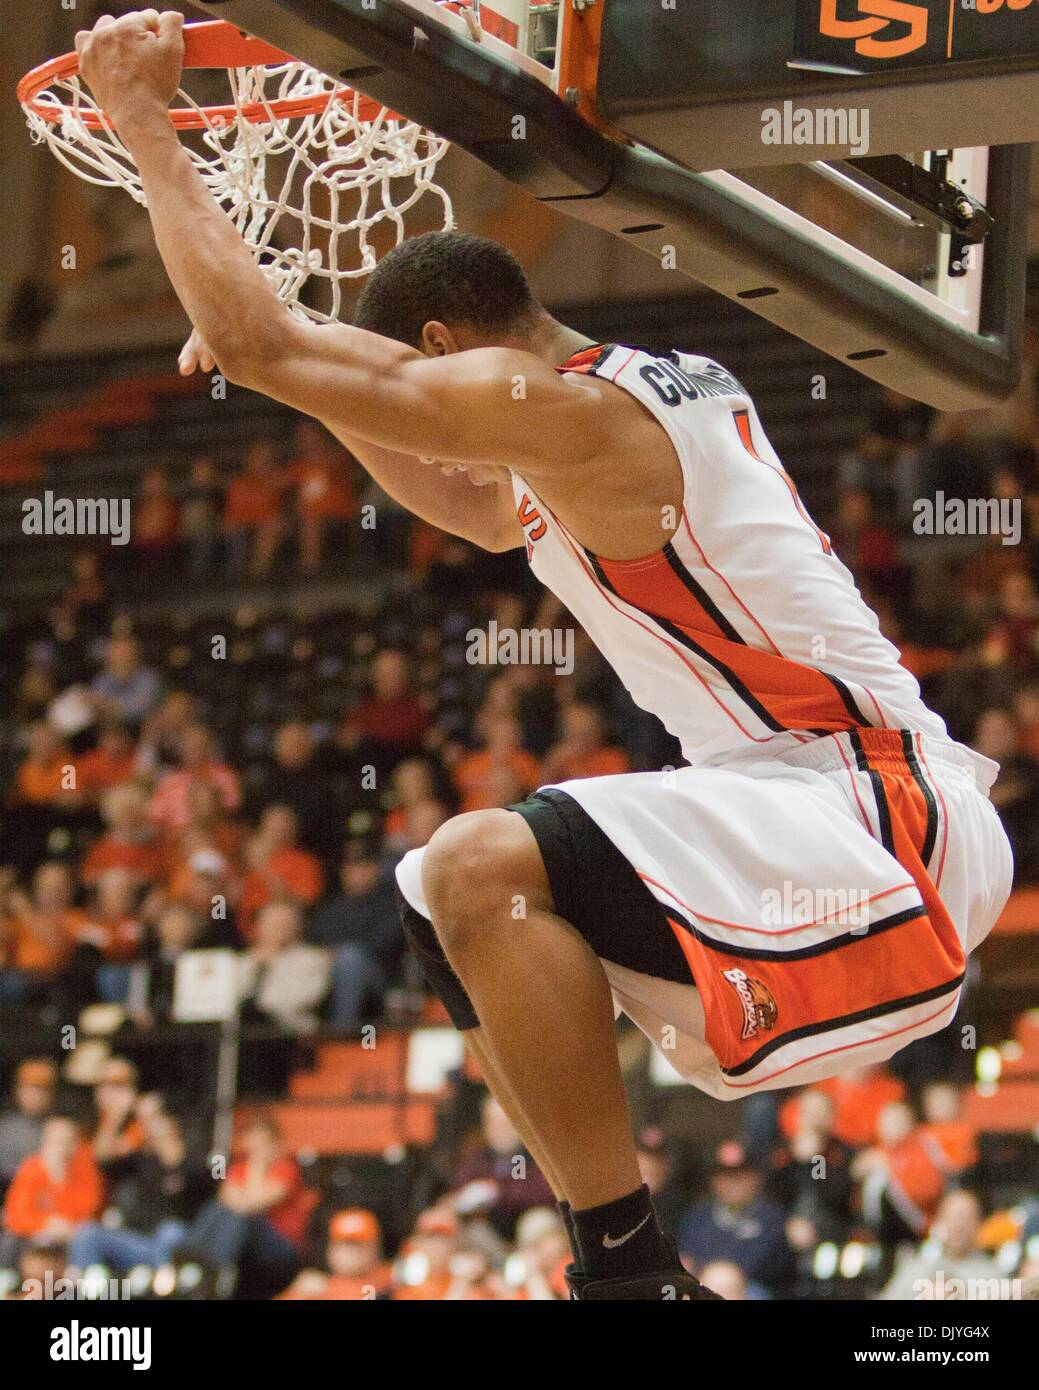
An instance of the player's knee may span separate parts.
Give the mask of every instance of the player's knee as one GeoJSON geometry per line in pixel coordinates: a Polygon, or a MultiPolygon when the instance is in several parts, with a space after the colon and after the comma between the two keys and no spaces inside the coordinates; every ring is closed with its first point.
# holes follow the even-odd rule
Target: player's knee
{"type": "Polygon", "coordinates": [[[467,813],[452,819],[435,832],[426,848],[422,866],[422,884],[438,936],[448,954],[464,949],[475,937],[498,929],[510,920],[516,895],[537,897],[536,872],[538,865],[531,860],[538,853],[527,825],[515,813],[494,809],[467,813]]]}

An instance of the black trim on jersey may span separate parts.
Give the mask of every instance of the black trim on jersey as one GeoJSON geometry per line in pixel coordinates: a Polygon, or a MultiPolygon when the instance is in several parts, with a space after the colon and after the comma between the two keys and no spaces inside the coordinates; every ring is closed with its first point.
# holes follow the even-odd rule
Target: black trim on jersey
{"type": "Polygon", "coordinates": [[[901,735],[904,754],[912,775],[924,798],[927,808],[927,820],[925,837],[921,855],[922,864],[927,867],[933,855],[938,829],[938,807],[936,798],[923,772],[918,759],[911,730],[902,730],[901,735]]]}
{"type": "Polygon", "coordinates": [[[754,948],[716,940],[682,915],[665,906],[666,915],[697,939],[704,946],[724,954],[737,955],[742,959],[781,963],[794,962],[820,957],[832,951],[870,938],[907,923],[927,916],[927,908],[922,903],[871,923],[865,930],[851,930],[839,936],[801,948],[786,951],[767,948],[754,948]]]}
{"type": "Polygon", "coordinates": [[[729,640],[745,646],[749,645],[690,572],[675,550],[672,542],[668,541],[663,548],[662,553],[668,565],[683,585],[701,605],[729,640]]]}
{"type": "Polygon", "coordinates": [[[870,767],[858,729],[851,729],[849,735],[856,757],[858,769],[866,773],[871,783],[877,810],[881,844],[892,856],[897,858],[894,847],[890,810],[883,781],[881,774],[870,767]]]}
{"type": "Polygon", "coordinates": [[[869,721],[865,719],[858,707],[847,685],[839,678],[825,671],[819,672],[831,683],[838,693],[847,712],[855,719],[856,723],[864,727],[871,727],[869,721]]]}
{"type": "MultiPolygon", "coordinates": [[[[704,649],[675,624],[659,616],[637,609],[641,613],[656,624],[674,640],[694,653],[719,673],[734,692],[767,728],[776,733],[788,733],[788,729],[777,721],[755,697],[746,685],[718,659],[704,649]]],[[[600,561],[591,551],[583,550],[601,585],[622,602],[630,602],[617,593],[602,568],[600,561]]]]}
{"type": "Polygon", "coordinates": [[[917,994],[901,998],[850,1014],[809,1025],[791,1031],[773,1039],[763,1045],[745,1061],[731,1068],[721,1067],[722,1073],[727,1076],[739,1076],[747,1073],[776,1051],[790,1043],[815,1035],[864,1022],[940,998],[959,989],[965,978],[965,972],[950,981],[917,994]]]}

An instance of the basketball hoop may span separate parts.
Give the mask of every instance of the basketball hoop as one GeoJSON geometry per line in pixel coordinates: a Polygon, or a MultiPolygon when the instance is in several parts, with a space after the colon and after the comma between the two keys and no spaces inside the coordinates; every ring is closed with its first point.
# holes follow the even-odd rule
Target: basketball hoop
{"type": "MultiPolygon", "coordinates": [[[[451,199],[434,178],[448,141],[225,21],[208,21],[184,27],[185,69],[227,69],[231,100],[224,104],[200,105],[181,89],[169,114],[174,128],[201,134],[187,152],[213,195],[224,208],[294,315],[324,323],[338,320],[341,303],[340,280],[369,275],[378,259],[369,237],[375,228],[388,223],[398,244],[404,237],[404,215],[427,195],[439,203],[441,227],[454,226],[451,199]],[[316,279],[327,289],[327,312],[298,302],[303,286],[316,279]],[[360,258],[343,250],[340,238],[356,235],[360,258]],[[272,240],[280,227],[279,241],[298,240],[299,245],[281,246],[272,240]]],[[[83,180],[105,187],[122,187],[142,206],[146,201],[137,167],[113,126],[80,80],[77,54],[69,53],[31,70],[16,88],[34,141],[45,143],[62,164],[83,180]]]]}

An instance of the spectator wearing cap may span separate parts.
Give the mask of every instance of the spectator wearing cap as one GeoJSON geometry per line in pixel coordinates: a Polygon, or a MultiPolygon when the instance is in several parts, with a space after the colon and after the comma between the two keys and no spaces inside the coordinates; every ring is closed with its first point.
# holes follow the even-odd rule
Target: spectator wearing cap
{"type": "Polygon", "coordinates": [[[231,767],[217,759],[210,730],[203,724],[193,724],[184,730],[180,738],[180,764],[178,768],[165,774],[160,780],[150,804],[149,813],[153,821],[169,834],[180,834],[191,821],[190,789],[197,782],[211,783],[216,789],[222,809],[234,813],[242,803],[238,776],[231,767]]]}
{"type": "Polygon", "coordinates": [[[335,1213],[329,1223],[325,1253],[325,1269],[305,1269],[278,1298],[287,1301],[351,1301],[381,1299],[388,1296],[391,1283],[391,1268],[382,1259],[382,1234],[378,1220],[372,1212],[364,1208],[348,1208],[335,1213]]]}
{"type": "Polygon", "coordinates": [[[404,1245],[395,1268],[393,1297],[394,1301],[442,1301],[452,1284],[451,1264],[460,1244],[460,1225],[454,1213],[444,1207],[432,1207],[421,1214],[413,1232],[404,1245]]]}
{"type": "Polygon", "coordinates": [[[718,1148],[710,1184],[711,1197],[691,1206],[679,1228],[679,1250],[698,1273],[708,1263],[720,1260],[732,1262],[742,1270],[749,1283],[774,1296],[783,1293],[792,1275],[792,1253],[785,1237],[783,1211],[762,1195],[762,1177],[750,1164],[743,1146],[734,1141],[725,1141],[718,1148]]]}
{"type": "Polygon", "coordinates": [[[315,909],[305,933],[307,941],[332,952],[332,998],[330,1022],[337,1028],[352,1029],[362,1020],[365,1002],[380,993],[401,963],[404,948],[393,875],[380,860],[376,845],[370,841],[355,839],[346,844],[340,870],[340,894],[315,909]]]}
{"type": "Polygon", "coordinates": [[[16,1069],[10,1104],[0,1109],[0,1190],[5,1191],[19,1166],[29,1155],[38,1149],[44,1123],[54,1104],[57,1073],[54,1063],[45,1058],[30,1058],[22,1061],[16,1069]]]}
{"type": "MultiPolygon", "coordinates": [[[[5,1197],[3,1215],[6,1248],[4,1255],[9,1256],[20,1240],[41,1237],[66,1242],[82,1222],[98,1215],[103,1202],[103,1181],[88,1144],[84,1143],[79,1127],[70,1117],[53,1115],[44,1122],[38,1149],[24,1160],[17,1170],[5,1197]]],[[[8,1259],[0,1258],[0,1263],[9,1263],[8,1259]]]]}
{"type": "Polygon", "coordinates": [[[488,1094],[481,1107],[481,1137],[477,1147],[463,1155],[452,1176],[451,1189],[459,1197],[470,1184],[487,1185],[488,1193],[485,1209],[487,1218],[496,1231],[508,1240],[512,1238],[518,1217],[532,1207],[552,1205],[554,1198],[548,1183],[527,1151],[506,1113],[494,1098],[488,1094]]]}
{"type": "Polygon", "coordinates": [[[298,821],[295,813],[289,806],[273,805],[263,812],[256,833],[246,846],[245,857],[248,868],[242,887],[240,906],[240,928],[246,940],[251,940],[257,913],[269,903],[290,902],[306,907],[316,902],[322,893],[323,881],[321,866],[318,858],[298,845],[298,821]]]}
{"type": "Polygon", "coordinates": [[[961,1190],[947,1195],[939,1206],[928,1237],[915,1254],[898,1267],[879,1297],[884,1300],[989,1299],[999,1287],[1000,1270],[991,1258],[978,1249],[978,1237],[981,1225],[981,1206],[975,1194],[967,1190],[961,1190]],[[965,1281],[961,1292],[953,1280],[965,1281]]]}
{"type": "Polygon", "coordinates": [[[68,1250],[69,1264],[78,1272],[98,1263],[121,1274],[136,1265],[156,1266],[168,1261],[177,1245],[183,1240],[188,1224],[211,1194],[212,1182],[208,1168],[188,1151],[179,1122],[157,1103],[143,1104],[144,1097],[136,1106],[143,1133],[141,1147],[107,1164],[104,1172],[113,1197],[104,1222],[87,1221],[73,1233],[68,1250]]]}

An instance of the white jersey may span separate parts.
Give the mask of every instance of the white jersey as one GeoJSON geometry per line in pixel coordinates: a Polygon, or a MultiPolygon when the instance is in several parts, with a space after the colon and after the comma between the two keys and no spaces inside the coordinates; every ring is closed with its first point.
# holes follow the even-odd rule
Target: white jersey
{"type": "MultiPolygon", "coordinates": [[[[907,729],[945,740],[945,723],[922,702],[918,686],[858,592],[853,577],[811,519],[767,437],[748,393],[726,370],[709,359],[674,353],[662,357],[629,347],[610,345],[584,350],[558,369],[602,377],[629,392],[658,420],[675,447],[684,480],[680,515],[661,517],[668,543],[640,559],[617,561],[595,555],[581,545],[526,481],[513,473],[514,493],[531,569],[583,626],[639,706],[660,718],[693,766],[717,765],[737,754],[783,752],[822,735],[864,727],[907,729]]],[[[975,755],[985,782],[991,780],[993,765],[975,755]]]]}
{"type": "MultiPolygon", "coordinates": [[[[688,1080],[720,1099],[820,1080],[845,1068],[882,1062],[908,1043],[945,1027],[956,1012],[969,954],[992,929],[1011,889],[1010,844],[987,794],[997,765],[950,741],[822,532],[813,523],[765,436],[750,398],[726,371],[707,359],[608,346],[583,351],[560,370],[596,373],[630,392],[658,419],[676,448],[684,480],[680,515],[663,519],[671,540],[641,559],[613,562],[583,548],[525,481],[514,474],[515,497],[532,569],[581,622],[638,704],[659,717],[680,742],[691,767],[581,779],[558,784],[625,857],[657,906],[629,924],[632,943],[670,930],[688,966],[688,978],[665,978],[600,955],[616,1003],[658,1047],[668,1035],[666,1058],[688,1080]]],[[[422,880],[422,850],[414,850],[397,866],[398,883],[413,908],[429,916],[422,880]]],[[[581,888],[591,911],[611,913],[592,864],[581,888]]]]}

